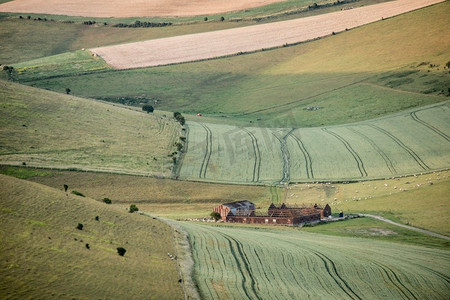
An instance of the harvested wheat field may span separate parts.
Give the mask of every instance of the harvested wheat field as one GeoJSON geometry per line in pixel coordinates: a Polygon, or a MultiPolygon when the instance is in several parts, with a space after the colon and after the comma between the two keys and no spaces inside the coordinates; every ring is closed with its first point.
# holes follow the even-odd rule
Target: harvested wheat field
{"type": "Polygon", "coordinates": [[[333,33],[356,27],[441,2],[444,0],[399,0],[380,4],[310,17],[280,22],[257,25],[226,30],[181,36],[91,49],[91,51],[102,57],[108,64],[119,69],[124,69],[164,65],[208,59],[241,53],[257,51],[267,48],[278,47],[287,44],[293,44],[329,35],[333,33]]]}
{"type": "Polygon", "coordinates": [[[93,17],[142,17],[165,16],[175,17],[204,15],[220,13],[238,10],[243,10],[282,1],[284,0],[195,0],[190,1],[180,0],[132,0],[128,1],[116,0],[78,0],[74,1],[60,0],[16,0],[0,5],[0,12],[42,13],[47,14],[93,17]]]}

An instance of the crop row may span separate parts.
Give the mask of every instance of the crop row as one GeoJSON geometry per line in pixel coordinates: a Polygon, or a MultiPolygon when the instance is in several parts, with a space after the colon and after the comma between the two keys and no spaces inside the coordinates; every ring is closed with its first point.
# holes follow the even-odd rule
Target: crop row
{"type": "Polygon", "coordinates": [[[186,154],[180,176],[185,179],[243,183],[261,183],[268,184],[294,182],[340,180],[354,180],[380,178],[424,172],[450,167],[450,142],[449,101],[440,104],[370,121],[338,126],[311,128],[246,128],[224,125],[189,122],[189,150],[186,154]]]}
{"type": "Polygon", "coordinates": [[[215,227],[196,224],[183,224],[189,233],[195,265],[195,278],[203,296],[208,299],[301,299],[312,298],[373,299],[378,298],[401,299],[443,299],[450,287],[450,278],[448,274],[450,257],[447,251],[358,239],[306,234],[298,231],[264,230],[257,230],[246,228],[215,227]]]}

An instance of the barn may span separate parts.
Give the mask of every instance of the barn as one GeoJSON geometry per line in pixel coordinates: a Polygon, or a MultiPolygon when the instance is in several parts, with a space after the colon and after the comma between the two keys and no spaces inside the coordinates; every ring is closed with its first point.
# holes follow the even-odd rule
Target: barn
{"type": "Polygon", "coordinates": [[[218,206],[214,208],[214,212],[220,213],[222,221],[226,221],[228,215],[229,216],[248,216],[253,213],[255,212],[255,204],[247,200],[242,200],[244,201],[237,201],[223,204],[218,206]]]}
{"type": "MultiPolygon", "coordinates": [[[[316,204],[314,205],[289,206],[283,203],[279,206],[277,206],[272,203],[269,207],[267,213],[260,214],[255,212],[253,204],[253,208],[246,211],[242,210],[237,213],[232,213],[234,212],[224,210],[222,215],[222,220],[235,223],[260,224],[285,225],[291,225],[291,226],[317,222],[331,214],[331,209],[328,204],[326,206],[322,207],[316,204]]],[[[217,212],[221,213],[218,209],[217,212]]],[[[222,207],[220,206],[216,208],[222,207]]]]}

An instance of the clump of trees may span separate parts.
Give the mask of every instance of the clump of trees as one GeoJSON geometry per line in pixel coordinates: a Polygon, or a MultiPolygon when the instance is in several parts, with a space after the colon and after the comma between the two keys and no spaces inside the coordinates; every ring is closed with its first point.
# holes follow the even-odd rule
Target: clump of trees
{"type": "Polygon", "coordinates": [[[139,211],[138,207],[134,204],[131,204],[129,210],[130,214],[131,213],[139,211]]]}
{"type": "Polygon", "coordinates": [[[186,124],[185,123],[185,119],[184,116],[180,115],[182,114],[178,112],[174,112],[174,114],[173,115],[176,120],[182,125],[186,124]]]}
{"type": "Polygon", "coordinates": [[[138,20],[135,21],[135,22],[131,24],[119,23],[113,25],[113,27],[126,28],[126,27],[135,28],[139,28],[158,27],[163,27],[170,26],[174,23],[168,22],[161,22],[157,23],[151,22],[142,22],[138,20]]]}
{"type": "Polygon", "coordinates": [[[154,111],[154,107],[151,105],[144,105],[142,108],[142,110],[147,112],[148,113],[152,113],[154,111]]]}
{"type": "Polygon", "coordinates": [[[210,215],[212,219],[215,219],[213,220],[218,221],[221,217],[220,213],[213,211],[210,215]]]}

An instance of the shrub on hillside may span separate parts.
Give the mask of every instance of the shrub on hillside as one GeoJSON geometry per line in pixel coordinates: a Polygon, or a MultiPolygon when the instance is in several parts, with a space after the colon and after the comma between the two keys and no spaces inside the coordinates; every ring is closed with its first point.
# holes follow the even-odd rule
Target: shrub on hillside
{"type": "Polygon", "coordinates": [[[82,230],[83,228],[84,227],[82,223],[78,223],[77,227],[75,227],[79,230],[82,230]]]}
{"type": "Polygon", "coordinates": [[[79,192],[75,190],[74,189],[71,193],[78,196],[85,197],[85,195],[80,192],[79,192]]]}
{"type": "Polygon", "coordinates": [[[117,249],[118,253],[120,256],[124,256],[126,251],[126,249],[122,247],[118,247],[117,249]]]}
{"type": "Polygon", "coordinates": [[[103,202],[107,204],[111,204],[112,202],[109,198],[105,198],[104,197],[103,202]]]}
{"type": "Polygon", "coordinates": [[[218,221],[221,217],[220,213],[213,211],[210,215],[212,218],[213,219],[216,221],[218,221]]]}
{"type": "Polygon", "coordinates": [[[130,213],[132,213],[140,210],[138,208],[135,204],[131,204],[129,210],[130,213]]]}
{"type": "Polygon", "coordinates": [[[148,112],[146,113],[150,113],[154,111],[154,107],[150,105],[144,105],[142,108],[142,110],[148,112]]]}

